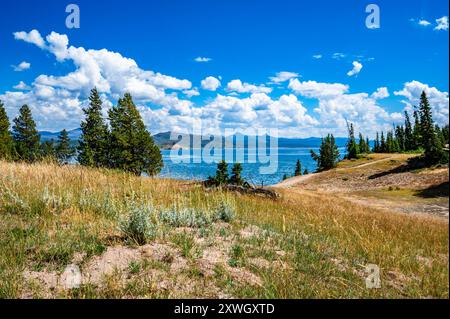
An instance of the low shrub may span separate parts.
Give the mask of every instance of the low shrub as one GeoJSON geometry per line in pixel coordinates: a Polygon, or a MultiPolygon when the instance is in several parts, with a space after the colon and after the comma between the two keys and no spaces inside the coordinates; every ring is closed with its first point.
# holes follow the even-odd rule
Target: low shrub
{"type": "Polygon", "coordinates": [[[120,226],[121,231],[124,233],[127,239],[140,245],[147,243],[147,241],[155,238],[157,233],[155,225],[151,222],[152,208],[144,206],[135,206],[137,207],[132,207],[129,215],[127,220],[123,221],[120,226]]]}

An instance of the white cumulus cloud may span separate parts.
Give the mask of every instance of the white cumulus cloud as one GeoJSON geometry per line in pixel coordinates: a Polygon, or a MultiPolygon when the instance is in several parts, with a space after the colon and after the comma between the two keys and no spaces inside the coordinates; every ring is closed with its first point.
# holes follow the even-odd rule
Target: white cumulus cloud
{"type": "Polygon", "coordinates": [[[208,77],[201,81],[201,87],[205,90],[212,91],[216,91],[221,85],[221,84],[220,80],[212,76],[208,76],[208,77]]]}
{"type": "Polygon", "coordinates": [[[259,86],[243,82],[238,79],[236,79],[231,81],[227,84],[227,88],[229,91],[233,91],[239,93],[265,93],[267,94],[272,92],[272,89],[263,85],[259,86]]]}
{"type": "Polygon", "coordinates": [[[31,90],[31,86],[30,88],[25,82],[21,81],[15,86],[14,85],[14,89],[19,90],[31,90]]]}
{"type": "Polygon", "coordinates": [[[299,77],[299,75],[298,73],[283,71],[282,72],[278,72],[274,77],[271,77],[269,78],[272,83],[276,83],[276,84],[280,83],[285,82],[293,78],[295,78],[299,77]]]}
{"type": "Polygon", "coordinates": [[[24,61],[17,65],[12,65],[11,67],[17,72],[21,72],[30,69],[31,65],[29,62],[24,61]]]}
{"type": "Polygon", "coordinates": [[[447,31],[449,29],[449,25],[448,16],[444,16],[436,20],[436,24],[437,24],[434,30],[442,30],[447,31]]]}
{"type": "Polygon", "coordinates": [[[13,34],[15,39],[20,40],[37,45],[38,47],[43,48],[45,47],[45,42],[40,33],[37,30],[33,30],[29,32],[22,31],[20,32],[14,32],[13,34]]]}
{"type": "Polygon", "coordinates": [[[420,101],[420,97],[423,91],[426,93],[431,107],[434,120],[440,125],[444,125],[449,123],[449,92],[443,92],[434,87],[431,87],[428,85],[415,80],[405,83],[403,89],[398,91],[394,92],[395,95],[404,97],[405,98],[402,102],[405,104],[407,109],[411,109],[415,106],[418,106],[420,101]]]}
{"type": "Polygon", "coordinates": [[[380,87],[373,93],[372,93],[371,97],[375,99],[383,99],[389,97],[390,95],[387,87],[380,87]]]}
{"type": "Polygon", "coordinates": [[[424,27],[431,25],[431,23],[429,21],[422,19],[420,20],[419,20],[418,24],[422,26],[426,26],[424,27]]]}
{"type": "Polygon", "coordinates": [[[355,61],[351,64],[353,64],[353,68],[346,74],[351,77],[352,76],[359,74],[363,67],[363,66],[360,62],[356,61],[355,61]]]}

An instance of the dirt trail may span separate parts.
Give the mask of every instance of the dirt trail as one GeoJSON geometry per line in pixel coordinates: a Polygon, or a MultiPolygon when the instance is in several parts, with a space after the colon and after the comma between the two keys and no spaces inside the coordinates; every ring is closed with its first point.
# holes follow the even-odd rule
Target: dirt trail
{"type": "MultiPolygon", "coordinates": [[[[313,178],[318,178],[324,173],[315,173],[311,174],[299,176],[296,176],[288,179],[277,184],[270,187],[277,188],[289,188],[305,182],[313,178]]],[[[373,161],[372,161],[368,163],[359,164],[354,166],[343,168],[337,168],[336,171],[345,171],[351,169],[355,169],[369,166],[382,162],[390,160],[394,157],[390,156],[385,158],[373,161]]]]}
{"type": "Polygon", "coordinates": [[[449,220],[448,212],[449,204],[448,198],[441,189],[448,181],[448,169],[440,168],[417,171],[400,170],[396,171],[400,166],[404,165],[411,156],[400,154],[393,154],[387,155],[375,154],[365,162],[353,163],[349,161],[341,162],[338,168],[323,172],[290,178],[272,187],[296,194],[306,193],[311,195],[328,194],[356,204],[392,212],[435,216],[449,220]]]}

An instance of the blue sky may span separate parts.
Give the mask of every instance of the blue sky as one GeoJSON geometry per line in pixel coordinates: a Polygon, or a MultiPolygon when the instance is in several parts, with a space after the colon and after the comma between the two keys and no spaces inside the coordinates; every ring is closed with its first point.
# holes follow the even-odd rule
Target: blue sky
{"type": "MultiPolygon", "coordinates": [[[[418,91],[426,90],[431,96],[437,121],[443,124],[448,123],[448,17],[448,2],[439,0],[393,1],[292,1],[236,1],[52,1],[7,1],[2,1],[2,18],[0,22],[0,99],[4,101],[9,115],[14,117],[21,103],[29,103],[34,112],[40,129],[56,130],[77,127],[89,87],[93,85],[100,86],[107,107],[113,104],[125,89],[135,94],[145,120],[152,131],[191,130],[194,122],[201,119],[204,127],[216,131],[228,127],[242,128],[276,126],[284,136],[318,136],[330,131],[339,135],[345,132],[344,120],[349,119],[368,135],[402,120],[399,114],[416,103],[418,91]],[[86,62],[80,53],[66,53],[58,59],[54,44],[62,39],[47,41],[46,36],[52,33],[67,37],[70,47],[120,54],[121,58],[132,59],[139,70],[114,73],[117,68],[103,63],[107,56],[95,55],[94,62],[86,62]],[[380,6],[381,28],[369,30],[365,24],[367,14],[364,9],[369,2],[380,6]],[[80,6],[81,24],[80,29],[67,29],[65,8],[70,2],[80,6]],[[44,42],[40,47],[30,40],[30,30],[36,30],[44,42]],[[216,90],[201,81],[212,76],[221,84],[216,90]],[[270,78],[283,71],[287,80],[275,83],[270,78]],[[347,74],[355,64],[360,66],[352,77],[347,74]],[[195,62],[197,57],[208,58],[209,62],[195,62]],[[377,98],[372,94],[381,87],[377,98]],[[98,73],[88,71],[99,67],[98,73]],[[27,85],[17,86],[21,81],[27,85]],[[23,32],[22,36],[12,33],[23,32]]],[[[118,59],[115,63],[122,66],[127,65],[118,59]]]]}

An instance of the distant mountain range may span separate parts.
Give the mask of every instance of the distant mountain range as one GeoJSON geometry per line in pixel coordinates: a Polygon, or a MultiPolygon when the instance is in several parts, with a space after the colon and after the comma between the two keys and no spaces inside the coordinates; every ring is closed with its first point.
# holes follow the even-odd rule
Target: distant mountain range
{"type": "MultiPolygon", "coordinates": [[[[308,138],[278,138],[278,147],[285,148],[315,148],[320,147],[321,142],[323,138],[315,137],[310,137],[308,138]]],[[[176,140],[171,140],[171,136],[172,132],[165,132],[163,133],[159,133],[153,136],[155,143],[159,146],[164,149],[169,149],[181,141],[181,137],[176,140]]],[[[338,147],[344,147],[349,139],[345,138],[338,137],[335,139],[338,147]]],[[[201,143],[202,147],[209,143],[211,141],[206,137],[201,143]]],[[[193,141],[194,135],[191,134],[189,135],[191,146],[193,141]]],[[[244,143],[247,144],[248,137],[244,135],[244,143]]],[[[269,136],[266,136],[267,140],[266,145],[269,145],[269,136]]],[[[186,134],[175,134],[175,136],[180,135],[185,135],[186,140],[186,134]]],[[[224,139],[222,136],[222,143],[224,143],[224,139]]]]}
{"type": "MultiPolygon", "coordinates": [[[[316,137],[311,137],[307,138],[278,138],[278,147],[289,148],[315,148],[320,146],[322,138],[316,137]]],[[[160,148],[165,149],[170,149],[176,144],[180,142],[181,138],[179,138],[176,140],[171,140],[172,132],[165,132],[159,133],[153,136],[155,142],[160,148]]],[[[57,140],[59,132],[40,131],[41,141],[57,140]]],[[[69,138],[74,141],[78,140],[82,133],[80,128],[68,131],[69,138]]],[[[347,142],[347,138],[337,137],[336,139],[336,143],[338,147],[344,147],[347,142]]],[[[202,147],[209,143],[209,140],[202,140],[202,147]]],[[[192,143],[194,135],[189,134],[190,143],[192,143]]],[[[247,143],[248,137],[244,136],[244,142],[247,143]]],[[[178,136],[183,134],[175,134],[173,135],[178,136]]],[[[222,142],[225,140],[222,138],[222,142]]],[[[266,138],[269,140],[269,137],[266,138]]]]}
{"type": "MultiPolygon", "coordinates": [[[[39,133],[41,137],[41,141],[48,141],[52,140],[52,139],[56,141],[60,132],[54,132],[44,131],[40,131],[39,133]]],[[[78,140],[82,133],[81,128],[77,128],[79,129],[76,129],[68,131],[68,135],[71,140],[78,140]]]]}

